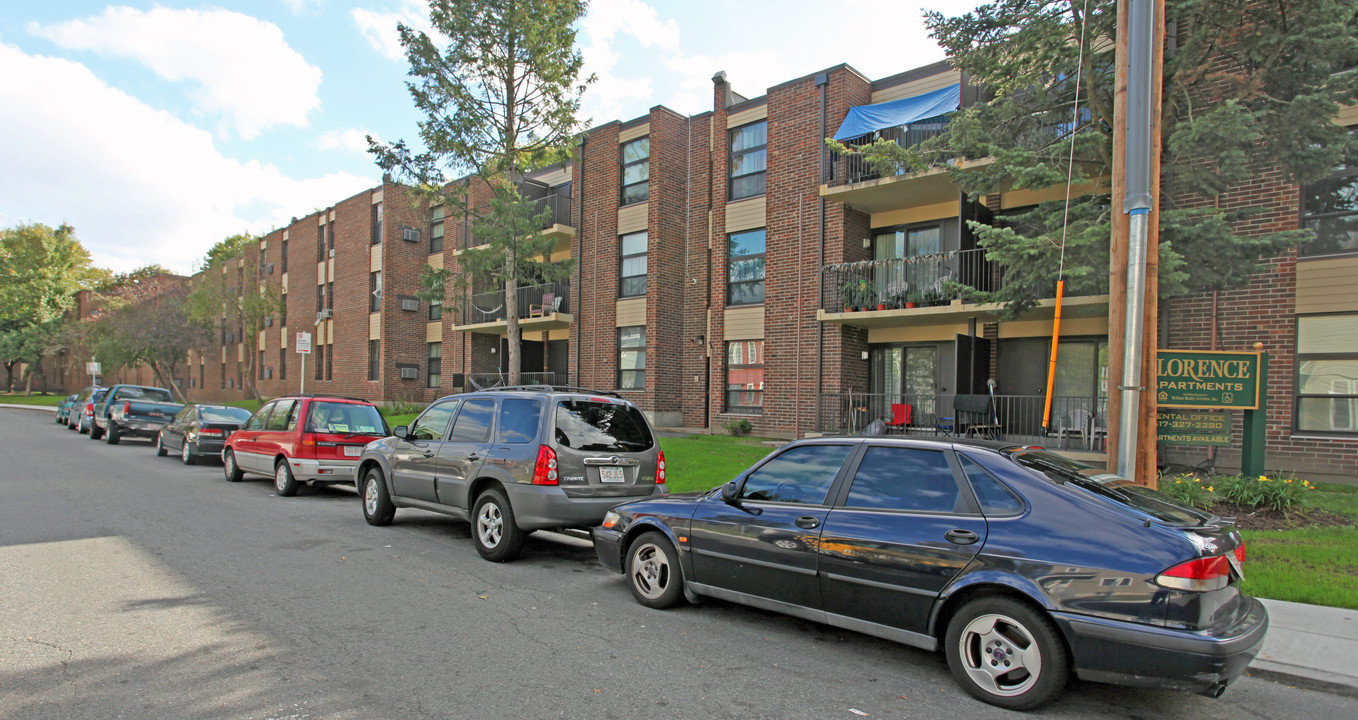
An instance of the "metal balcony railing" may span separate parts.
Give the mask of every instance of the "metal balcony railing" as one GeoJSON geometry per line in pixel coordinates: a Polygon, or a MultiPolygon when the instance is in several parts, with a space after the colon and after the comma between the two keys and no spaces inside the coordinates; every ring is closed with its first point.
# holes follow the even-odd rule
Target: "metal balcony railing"
{"type": "MultiPolygon", "coordinates": [[[[907,148],[915,146],[928,139],[943,134],[949,117],[945,115],[912,123],[907,126],[900,126],[884,129],[872,135],[845,142],[844,145],[854,148],[870,145],[879,138],[884,138],[907,148]]],[[[836,186],[852,184],[880,178],[884,176],[880,169],[872,167],[861,154],[853,154],[831,153],[829,186],[836,186]]],[[[903,169],[894,174],[905,174],[903,169]]]]}
{"type": "MultiPolygon", "coordinates": [[[[568,312],[569,283],[559,282],[517,288],[516,295],[518,316],[521,320],[533,317],[568,312]]],[[[461,317],[456,322],[460,325],[468,325],[506,321],[505,294],[502,290],[471,295],[462,304],[461,317]]]]}
{"type": "Polygon", "coordinates": [[[860,434],[878,432],[885,434],[979,437],[1029,444],[1086,449],[1101,449],[1106,436],[1107,398],[1092,396],[1053,396],[1050,425],[1045,431],[1042,424],[1045,397],[1040,395],[1021,395],[969,396],[972,401],[961,404],[979,409],[958,409],[957,396],[952,394],[902,395],[851,393],[824,393],[819,398],[818,431],[828,434],[860,434]],[[896,423],[903,417],[908,417],[908,422],[896,423]]]}
{"type": "MultiPolygon", "coordinates": [[[[550,209],[550,213],[537,229],[542,230],[550,229],[554,225],[570,226],[572,221],[572,197],[564,195],[553,194],[527,201],[533,206],[531,214],[535,216],[546,208],[550,209]]],[[[481,246],[489,242],[484,238],[477,237],[473,230],[476,221],[467,222],[463,233],[461,221],[456,225],[445,226],[445,241],[456,250],[464,250],[481,246]]]]}

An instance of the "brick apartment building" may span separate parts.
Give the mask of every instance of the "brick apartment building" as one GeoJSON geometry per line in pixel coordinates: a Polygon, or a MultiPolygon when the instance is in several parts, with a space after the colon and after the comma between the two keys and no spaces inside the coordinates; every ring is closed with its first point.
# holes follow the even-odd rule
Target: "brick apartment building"
{"type": "MultiPolygon", "coordinates": [[[[574,261],[570,280],[519,289],[525,378],[618,391],[648,411],[658,425],[718,429],[730,420],[749,419],[758,434],[787,437],[859,430],[875,420],[929,429],[963,421],[962,413],[986,413],[1008,438],[1064,444],[1097,460],[1106,417],[1108,302],[1105,279],[1067,289],[1052,413],[1061,438],[1044,435],[1041,426],[1054,299],[1045,300],[1019,320],[998,321],[994,306],[966,303],[947,294],[948,280],[996,290],[1006,277],[978,246],[965,221],[1002,222],[1006,214],[1064,195],[1064,187],[966,198],[942,169],[880,178],[852,157],[833,157],[824,146],[858,107],[889,103],[909,120],[843,138],[886,137],[912,144],[940,130],[949,112],[978,99],[963,74],[942,62],[873,81],[844,64],[771,87],[760,97],[744,98],[720,72],[713,79],[713,110],[686,117],[660,105],[641,117],[599,125],[582,136],[574,161],[525,175],[522,193],[552,211],[542,231],[557,240],[550,259],[574,261]],[[957,397],[988,395],[993,378],[993,405],[971,410],[957,397]]],[[[402,185],[387,182],[270,232],[259,242],[259,278],[285,293],[287,310],[258,336],[256,383],[266,397],[299,390],[303,373],[294,342],[299,330],[314,335],[305,373],[307,391],[421,402],[495,381],[503,369],[507,331],[500,293],[458,291],[434,306],[415,298],[425,265],[457,271],[460,252],[477,244],[466,216],[419,203],[402,185]]],[[[1358,244],[1348,226],[1358,211],[1327,201],[1358,184],[1358,168],[1306,193],[1267,170],[1221,197],[1222,204],[1266,207],[1256,231],[1314,226],[1320,237],[1297,253],[1271,259],[1245,290],[1210,297],[1174,298],[1163,306],[1162,348],[1211,349],[1213,317],[1219,350],[1249,350],[1257,340],[1270,352],[1268,466],[1286,471],[1353,478],[1358,467],[1358,289],[1345,279],[1358,273],[1358,244]]],[[[228,331],[190,361],[190,397],[205,400],[239,398],[246,365],[240,337],[228,331]]],[[[1238,462],[1239,445],[1222,451],[1219,464],[1238,462]]],[[[471,185],[472,204],[485,201],[485,190],[471,185]]],[[[1347,111],[1340,122],[1358,125],[1358,112],[1347,111]]],[[[1202,451],[1168,448],[1191,460],[1202,451]]]]}

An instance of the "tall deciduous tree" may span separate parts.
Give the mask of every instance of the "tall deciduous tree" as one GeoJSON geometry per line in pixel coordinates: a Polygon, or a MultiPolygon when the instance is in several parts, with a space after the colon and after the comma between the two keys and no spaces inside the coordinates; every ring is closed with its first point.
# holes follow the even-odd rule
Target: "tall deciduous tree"
{"type": "Polygon", "coordinates": [[[240,332],[239,342],[243,345],[245,386],[253,399],[262,400],[255,382],[259,332],[263,330],[265,319],[280,314],[282,307],[282,297],[277,289],[261,281],[259,270],[258,238],[247,233],[230,236],[216,244],[207,254],[200,274],[193,279],[191,291],[185,296],[190,318],[196,322],[240,332]]]}
{"type": "MultiPolygon", "coordinates": [[[[1266,4],[1250,0],[1167,0],[1167,17],[1174,34],[1164,67],[1159,276],[1161,296],[1243,287],[1261,257],[1276,255],[1308,238],[1308,230],[1260,232],[1247,226],[1259,208],[1222,208],[1216,197],[1260,171],[1277,167],[1288,181],[1302,184],[1318,180],[1358,149],[1358,142],[1334,121],[1340,106],[1358,102],[1357,4],[1351,0],[1293,0],[1266,4]]],[[[954,64],[991,97],[987,101],[955,112],[944,133],[905,153],[893,147],[869,146],[864,153],[884,167],[908,170],[947,165],[961,189],[972,195],[1064,185],[1074,143],[1074,191],[1065,241],[1065,277],[1074,290],[1101,288],[1106,279],[1112,215],[1122,204],[1107,194],[1112,168],[1115,4],[1113,0],[997,0],[954,18],[932,11],[925,21],[954,64]],[[948,165],[950,158],[993,158],[989,164],[948,165]],[[1084,30],[1083,65],[1079,63],[1082,25],[1084,30]],[[1079,119],[1072,112],[1078,89],[1079,119]]],[[[972,222],[981,246],[1006,268],[1006,285],[997,292],[974,292],[975,298],[1005,303],[1012,314],[1051,294],[1057,278],[1063,230],[1063,201],[1045,202],[993,226],[972,222]]]]}
{"type": "Polygon", "coordinates": [[[91,348],[108,368],[146,366],[150,368],[159,384],[169,389],[182,402],[187,402],[180,381],[180,371],[186,367],[190,350],[201,346],[210,336],[208,325],[192,317],[188,300],[190,291],[181,277],[172,284],[125,295],[127,302],[121,303],[114,312],[103,313],[92,321],[86,334],[91,348]]]}
{"type": "MultiPolygon", "coordinates": [[[[406,83],[417,109],[425,116],[419,124],[423,153],[412,150],[403,140],[389,146],[367,138],[378,165],[416,186],[427,200],[461,208],[476,216],[475,231],[486,246],[458,256],[465,276],[456,283],[466,288],[479,282],[503,290],[509,347],[508,368],[510,384],[519,382],[520,360],[519,309],[516,290],[520,284],[550,280],[569,272],[569,265],[545,263],[551,244],[540,237],[536,214],[516,188],[523,172],[569,158],[572,138],[581,126],[576,118],[581,94],[592,79],[578,80],[583,59],[575,47],[575,24],[586,9],[582,0],[431,0],[430,23],[438,39],[401,24],[399,31],[414,80],[406,83]],[[484,182],[492,192],[489,207],[469,207],[467,189],[472,181],[484,182]],[[449,187],[445,172],[474,177],[449,187]]],[[[446,292],[447,273],[428,273],[435,295],[446,292]]]]}

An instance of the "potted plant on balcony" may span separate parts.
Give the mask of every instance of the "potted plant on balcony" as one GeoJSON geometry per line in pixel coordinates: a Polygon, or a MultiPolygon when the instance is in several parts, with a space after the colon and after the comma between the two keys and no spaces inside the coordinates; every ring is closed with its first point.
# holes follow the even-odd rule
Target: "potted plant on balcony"
{"type": "Polygon", "coordinates": [[[839,290],[841,297],[843,310],[847,312],[857,311],[860,305],[866,281],[860,278],[848,278],[841,282],[839,290]]]}
{"type": "Polygon", "coordinates": [[[922,293],[918,291],[912,291],[907,294],[907,298],[905,304],[905,308],[910,309],[917,308],[922,297],[922,293]]]}
{"type": "Polygon", "coordinates": [[[902,279],[891,281],[887,286],[887,293],[888,300],[894,308],[904,308],[908,299],[910,283],[902,279]]]}
{"type": "Polygon", "coordinates": [[[871,293],[876,302],[876,310],[882,311],[887,309],[887,304],[889,299],[888,292],[884,286],[874,282],[870,284],[872,288],[871,293]]]}

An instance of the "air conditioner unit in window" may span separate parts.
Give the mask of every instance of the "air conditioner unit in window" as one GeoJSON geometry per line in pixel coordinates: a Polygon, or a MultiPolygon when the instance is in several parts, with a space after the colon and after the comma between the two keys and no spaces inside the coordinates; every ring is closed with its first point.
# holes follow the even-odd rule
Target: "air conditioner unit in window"
{"type": "Polygon", "coordinates": [[[330,309],[325,309],[317,312],[317,319],[320,320],[325,319],[329,319],[333,317],[333,311],[330,309]]]}
{"type": "Polygon", "coordinates": [[[401,303],[401,309],[404,311],[419,311],[419,299],[402,298],[401,303]]]}
{"type": "Polygon", "coordinates": [[[403,226],[401,229],[403,240],[409,242],[419,242],[421,233],[419,229],[413,227],[403,226]]]}
{"type": "Polygon", "coordinates": [[[265,270],[266,274],[273,275],[275,267],[274,263],[268,263],[265,270]]]}
{"type": "Polygon", "coordinates": [[[328,250],[328,256],[333,259],[335,252],[333,248],[332,248],[328,250]]]}
{"type": "Polygon", "coordinates": [[[267,316],[264,320],[264,327],[272,327],[273,323],[273,318],[267,316]]]}
{"type": "Polygon", "coordinates": [[[418,379],[418,368],[412,367],[402,367],[400,370],[400,375],[401,379],[418,379]]]}
{"type": "Polygon", "coordinates": [[[265,376],[264,374],[265,379],[272,379],[273,375],[273,367],[266,367],[265,370],[265,376]]]}

